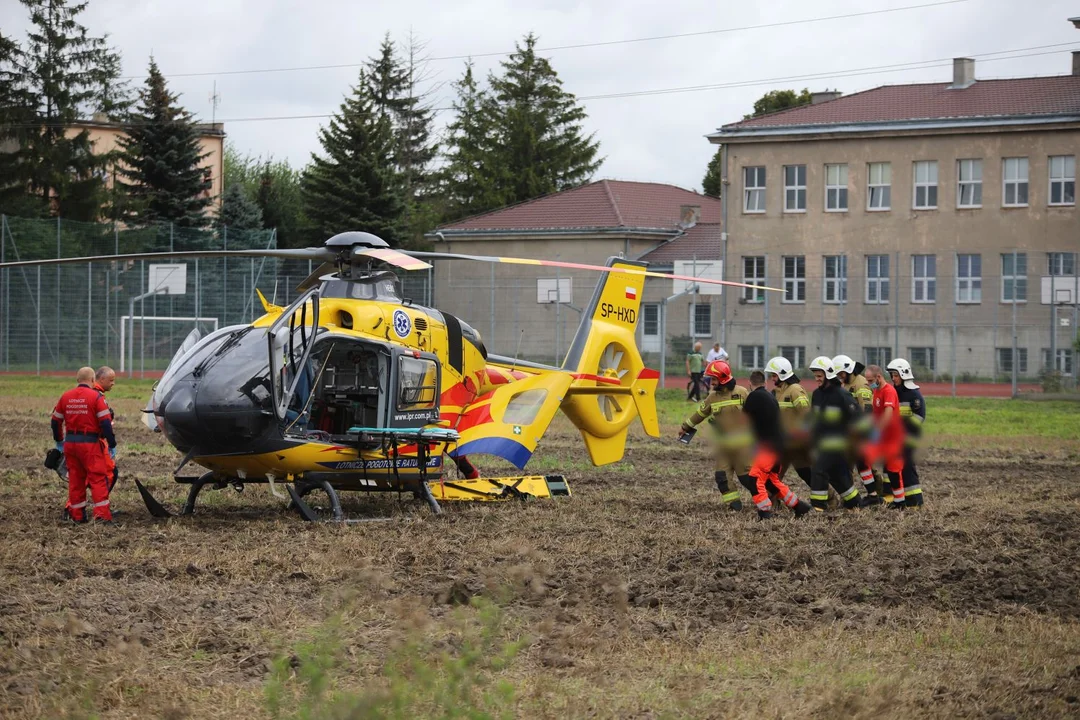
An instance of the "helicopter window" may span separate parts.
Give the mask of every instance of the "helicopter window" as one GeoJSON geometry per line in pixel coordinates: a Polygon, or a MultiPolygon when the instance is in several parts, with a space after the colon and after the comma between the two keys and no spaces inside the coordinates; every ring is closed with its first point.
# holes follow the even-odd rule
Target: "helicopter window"
{"type": "Polygon", "coordinates": [[[524,391],[511,398],[503,415],[503,422],[516,425],[527,425],[533,422],[547,398],[548,392],[545,388],[524,391]]]}
{"type": "Polygon", "coordinates": [[[433,360],[404,356],[400,356],[399,361],[399,388],[398,410],[421,410],[435,408],[437,404],[438,386],[438,372],[436,364],[433,360]]]}
{"type": "Polygon", "coordinates": [[[306,423],[306,430],[319,430],[337,436],[346,434],[351,427],[380,427],[380,406],[389,373],[389,359],[384,351],[365,343],[333,338],[326,338],[317,343],[309,361],[314,381],[314,397],[310,404],[310,421],[306,423]]]}
{"type": "Polygon", "coordinates": [[[323,297],[363,300],[379,300],[391,302],[401,302],[401,295],[397,279],[392,273],[386,273],[380,277],[351,280],[336,279],[328,281],[322,293],[323,297]]]}

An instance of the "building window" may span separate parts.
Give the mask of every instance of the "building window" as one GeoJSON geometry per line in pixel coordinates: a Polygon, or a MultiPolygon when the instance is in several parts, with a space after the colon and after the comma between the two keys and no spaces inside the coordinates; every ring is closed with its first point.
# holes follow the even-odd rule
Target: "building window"
{"type": "Polygon", "coordinates": [[[783,256],[784,276],[784,303],[804,303],[806,299],[806,293],[805,256],[783,256]]]}
{"type": "Polygon", "coordinates": [[[1075,205],[1075,156],[1069,155],[1067,156],[1053,156],[1049,157],[1050,191],[1049,196],[1051,205],[1075,205]]]}
{"type": "Polygon", "coordinates": [[[843,212],[848,210],[848,166],[844,164],[826,164],[826,212],[843,212]]]}
{"type": "Polygon", "coordinates": [[[690,328],[692,337],[707,337],[711,336],[711,320],[712,308],[711,304],[705,303],[692,303],[690,306],[690,328]]]}
{"type": "Polygon", "coordinates": [[[784,212],[806,212],[806,165],[784,166],[784,185],[785,193],[784,212]]]}
{"type": "Polygon", "coordinates": [[[891,206],[891,164],[886,162],[880,163],[870,163],[868,167],[868,210],[889,210],[891,206]]]}
{"type": "Polygon", "coordinates": [[[958,254],[957,259],[956,303],[981,303],[981,254],[958,254]]]}
{"type": "Polygon", "coordinates": [[[910,347],[909,352],[910,363],[913,367],[916,377],[920,375],[920,370],[932,372],[936,369],[936,348],[932,347],[910,347]]]}
{"type": "Polygon", "coordinates": [[[744,213],[765,213],[766,167],[744,167],[744,213]]]}
{"type": "MultiPolygon", "coordinates": [[[[998,374],[1007,374],[1011,375],[1013,368],[1013,348],[996,348],[998,370],[998,374]]],[[[1018,357],[1017,370],[1018,374],[1025,374],[1028,372],[1027,359],[1027,348],[1018,348],[1018,357]]]]}
{"type": "Polygon", "coordinates": [[[914,209],[936,209],[938,192],[938,166],[937,161],[920,161],[914,163],[914,209]]]}
{"type": "Polygon", "coordinates": [[[1050,252],[1048,255],[1048,275],[1053,276],[1067,276],[1071,277],[1076,275],[1076,253],[1067,252],[1050,252]]]}
{"type": "Polygon", "coordinates": [[[868,255],[866,259],[866,304],[886,304],[889,300],[889,255],[868,255]]]}
{"type": "Polygon", "coordinates": [[[791,363],[793,369],[797,370],[806,367],[806,352],[804,346],[779,346],[779,355],[785,358],[791,363]]]}
{"type": "Polygon", "coordinates": [[[847,259],[845,255],[824,256],[824,265],[825,269],[824,278],[823,301],[827,303],[836,304],[847,303],[847,289],[846,285],[847,277],[847,259]]]}
{"type": "Polygon", "coordinates": [[[1042,351],[1042,368],[1055,370],[1063,375],[1071,377],[1074,371],[1074,359],[1075,355],[1073,349],[1069,348],[1056,348],[1056,361],[1051,368],[1050,357],[1050,349],[1044,348],[1042,351]]]}
{"type": "Polygon", "coordinates": [[[1029,182],[1028,167],[1028,158],[1022,157],[1020,158],[1004,158],[1003,163],[1003,205],[1013,207],[1028,206],[1028,188],[1029,182]]]}
{"type": "Polygon", "coordinates": [[[740,368],[746,370],[762,369],[765,363],[764,354],[764,346],[758,345],[739,345],[740,368]]]}
{"type": "Polygon", "coordinates": [[[641,306],[642,327],[644,336],[654,337],[659,335],[659,303],[643,303],[641,306]]]}
{"type": "MultiPolygon", "coordinates": [[[[747,284],[763,287],[765,284],[765,256],[743,256],[744,265],[743,282],[747,284]]],[[[749,288],[743,288],[743,298],[746,302],[753,303],[760,303],[764,301],[764,290],[760,290],[749,288]]]]}
{"type": "Polygon", "coordinates": [[[982,159],[963,159],[958,161],[958,180],[957,203],[959,208],[977,208],[982,206],[982,159]]]}
{"type": "Polygon", "coordinates": [[[912,255],[912,303],[936,303],[936,255],[912,255]]]}
{"type": "Polygon", "coordinates": [[[1027,262],[1026,253],[1015,253],[1015,267],[1014,264],[1014,253],[1005,253],[1001,255],[1002,279],[1002,302],[1026,302],[1027,280],[1027,262]]]}
{"type": "Polygon", "coordinates": [[[863,347],[863,354],[866,359],[866,365],[877,365],[882,368],[886,367],[892,354],[891,348],[887,346],[879,346],[877,347],[863,347]]]}

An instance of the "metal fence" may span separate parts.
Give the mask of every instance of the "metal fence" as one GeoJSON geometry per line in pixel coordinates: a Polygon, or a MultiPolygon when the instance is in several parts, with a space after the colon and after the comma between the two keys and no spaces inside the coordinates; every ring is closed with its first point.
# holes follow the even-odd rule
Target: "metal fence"
{"type": "MultiPolygon", "coordinates": [[[[721,295],[687,294],[663,304],[679,290],[671,281],[648,279],[637,329],[646,364],[658,368],[664,352],[668,376],[682,376],[685,356],[695,341],[722,343],[738,371],[760,368],[772,355],[785,355],[801,370],[817,355],[847,354],[865,363],[884,364],[896,356],[907,357],[922,380],[952,383],[985,382],[1041,385],[1050,390],[1076,388],[1079,253],[968,247],[962,253],[902,250],[823,256],[799,255],[795,246],[730,258],[726,278],[782,288],[784,293],[732,290],[721,295]]],[[[254,288],[279,305],[296,298],[296,286],[315,269],[311,263],[257,257],[176,261],[110,261],[59,266],[7,269],[0,273],[0,370],[43,373],[106,364],[142,375],[162,370],[192,327],[205,329],[249,322],[263,313],[254,288]],[[182,265],[182,294],[151,294],[162,273],[160,265],[182,265]]],[[[405,296],[452,313],[480,331],[490,352],[558,365],[565,355],[598,280],[596,272],[450,261],[437,263],[434,270],[402,274],[405,296]]],[[[156,251],[275,248],[274,232],[192,231],[166,226],[145,229],[0,216],[0,258],[7,261],[156,251]]]]}

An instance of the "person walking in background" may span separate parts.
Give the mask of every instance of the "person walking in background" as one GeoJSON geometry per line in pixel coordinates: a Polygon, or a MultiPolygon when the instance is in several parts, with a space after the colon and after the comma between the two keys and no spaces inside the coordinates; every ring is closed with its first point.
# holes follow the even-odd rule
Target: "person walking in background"
{"type": "MultiPolygon", "coordinates": [[[[110,366],[101,366],[95,373],[94,389],[103,395],[114,387],[116,379],[115,371],[110,366]]],[[[110,450],[105,439],[101,437],[101,443],[105,452],[104,458],[109,489],[110,493],[118,478],[118,472],[115,460],[115,448],[110,450]]],[[[110,419],[115,427],[115,411],[110,407],[110,419]]]]}
{"type": "MultiPolygon", "coordinates": [[[[729,356],[717,341],[708,351],[705,358],[705,366],[707,370],[709,365],[715,361],[722,361],[726,362],[729,356]]],[[[703,376],[703,382],[706,393],[710,392],[712,388],[712,379],[707,372],[703,376]]]]}
{"type": "Polygon", "coordinates": [[[702,342],[695,342],[693,349],[686,357],[686,370],[687,374],[690,378],[690,384],[688,391],[687,400],[701,401],[701,387],[702,377],[705,365],[705,359],[701,352],[702,346],[702,342]]]}
{"type": "Polygon", "coordinates": [[[52,433],[58,449],[63,449],[68,469],[69,496],[66,510],[71,520],[82,523],[86,520],[87,490],[91,492],[94,518],[103,522],[112,522],[105,457],[115,449],[116,441],[113,433],[111,411],[102,394],[93,388],[95,373],[91,367],[82,367],[77,374],[77,386],[63,394],[53,410],[51,423],[52,433]],[[107,440],[104,446],[100,439],[107,440]]]}

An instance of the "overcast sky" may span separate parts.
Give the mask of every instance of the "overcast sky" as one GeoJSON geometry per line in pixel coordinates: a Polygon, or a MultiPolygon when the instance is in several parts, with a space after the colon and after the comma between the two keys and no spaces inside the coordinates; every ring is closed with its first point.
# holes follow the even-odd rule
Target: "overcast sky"
{"type": "MultiPolygon", "coordinates": [[[[568,90],[579,97],[680,87],[753,82],[757,84],[693,92],[583,101],[605,161],[597,177],[666,182],[697,190],[712,149],[703,135],[749,111],[755,99],[771,88],[839,89],[848,93],[884,84],[951,80],[951,66],[864,72],[868,68],[1069,43],[1061,47],[1024,50],[1011,59],[976,58],[976,78],[1068,74],[1071,50],[1080,48],[1080,33],[1066,19],[1080,14],[1080,4],[1066,0],[962,0],[947,4],[866,16],[677,38],[546,51],[568,90]],[[817,73],[831,75],[815,79],[782,79],[817,73]]],[[[542,48],[729,29],[936,3],[941,0],[762,0],[758,2],[718,2],[714,0],[531,0],[396,0],[91,0],[83,21],[94,34],[107,32],[113,45],[121,51],[126,75],[143,75],[152,52],[165,75],[359,63],[374,54],[385,32],[400,41],[412,30],[433,58],[504,52],[530,30],[538,34],[542,48]]],[[[317,130],[324,119],[240,121],[251,118],[333,113],[358,72],[356,67],[269,73],[170,77],[170,86],[200,119],[211,119],[210,97],[215,81],[220,99],[216,112],[233,144],[243,152],[285,158],[299,167],[318,149],[317,130]]],[[[430,66],[436,107],[449,105],[449,83],[460,75],[464,60],[434,60],[430,66]]],[[[0,27],[20,38],[27,24],[23,7],[13,0],[0,1],[0,27]]],[[[475,57],[480,76],[497,67],[499,56],[475,57]]],[[[440,126],[449,113],[439,113],[440,126]]]]}

